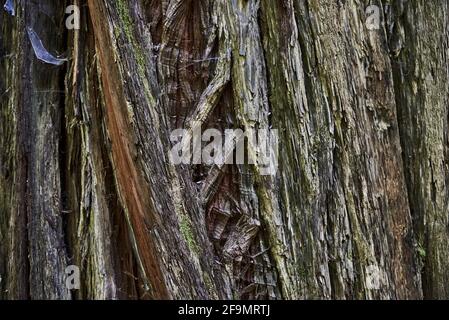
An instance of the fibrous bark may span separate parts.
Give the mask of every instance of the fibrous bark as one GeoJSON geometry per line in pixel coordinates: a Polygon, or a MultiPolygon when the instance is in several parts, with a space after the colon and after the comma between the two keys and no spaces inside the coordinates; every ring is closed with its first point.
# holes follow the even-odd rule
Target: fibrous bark
{"type": "MultiPolygon", "coordinates": [[[[0,63],[0,298],[11,299],[390,299],[449,298],[448,220],[449,206],[448,142],[449,72],[449,7],[446,0],[425,1],[249,0],[118,0],[32,1],[14,0],[15,15],[1,12],[0,63]],[[176,165],[169,161],[171,131],[185,127],[189,135],[201,128],[256,130],[269,127],[279,131],[278,169],[275,175],[264,175],[257,166],[246,164],[210,165],[206,164],[176,165]],[[67,55],[68,61],[59,66],[48,64],[36,55],[27,31],[31,29],[53,55],[67,55]],[[81,9],[80,30],[65,29],[65,7],[74,4],[81,9]],[[67,289],[65,268],[70,265],[77,265],[82,273],[80,290],[67,289]],[[373,30],[366,27],[367,6],[378,6],[381,26],[373,30]]],[[[249,152],[256,153],[250,142],[249,152]]]]}

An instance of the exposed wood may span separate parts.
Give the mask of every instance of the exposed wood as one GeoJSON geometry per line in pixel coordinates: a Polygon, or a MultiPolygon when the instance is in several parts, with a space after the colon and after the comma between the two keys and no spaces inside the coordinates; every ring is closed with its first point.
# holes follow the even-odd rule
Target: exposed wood
{"type": "MultiPolygon", "coordinates": [[[[14,16],[3,10],[0,16],[0,299],[396,299],[449,298],[449,220],[449,133],[449,6],[446,0],[437,0],[434,6],[423,0],[368,1],[304,0],[78,0],[71,2],[51,0],[34,1],[14,0],[14,16]],[[266,176],[259,166],[248,164],[174,164],[169,161],[172,130],[186,128],[188,137],[208,128],[253,130],[276,129],[280,138],[277,174],[266,176]],[[69,60],[59,66],[45,63],[34,51],[26,30],[30,27],[51,55],[69,60]],[[65,6],[75,4],[81,9],[81,30],[65,29],[65,6]],[[68,290],[65,270],[70,264],[81,268],[81,289],[68,290]],[[368,5],[377,5],[381,15],[379,29],[370,30],[365,26],[368,5]]],[[[255,158],[260,150],[248,139],[249,158],[255,158]]]]}

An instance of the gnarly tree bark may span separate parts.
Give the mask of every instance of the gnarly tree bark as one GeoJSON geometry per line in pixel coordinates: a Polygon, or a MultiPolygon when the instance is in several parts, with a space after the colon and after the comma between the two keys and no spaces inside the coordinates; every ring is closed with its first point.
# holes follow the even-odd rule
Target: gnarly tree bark
{"type": "Polygon", "coordinates": [[[384,299],[449,298],[449,228],[448,110],[449,104],[449,7],[446,0],[425,1],[251,0],[76,0],[72,3],[54,0],[36,1],[14,0],[15,16],[1,12],[0,66],[0,299],[384,299]],[[253,165],[172,165],[168,158],[171,131],[178,128],[193,129],[199,122],[203,128],[240,128],[244,130],[271,127],[279,130],[279,168],[275,176],[265,176],[253,165]],[[32,28],[51,52],[68,55],[68,63],[56,67],[37,60],[27,34],[27,28],[32,28]],[[73,3],[81,8],[81,30],[65,30],[65,7],[73,3]],[[81,270],[81,290],[67,290],[65,268],[76,264],[81,270]],[[367,30],[365,7],[375,4],[381,9],[380,30],[367,30]],[[375,269],[379,286],[369,285],[375,269]]]}

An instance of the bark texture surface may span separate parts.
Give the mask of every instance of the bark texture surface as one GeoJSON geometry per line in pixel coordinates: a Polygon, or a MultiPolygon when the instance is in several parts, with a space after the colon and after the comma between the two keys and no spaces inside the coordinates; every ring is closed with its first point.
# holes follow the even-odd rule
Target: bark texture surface
{"type": "Polygon", "coordinates": [[[447,0],[346,0],[113,0],[36,1],[14,0],[15,15],[0,12],[0,299],[449,299],[449,5],[447,0]],[[173,129],[186,128],[189,134],[198,129],[277,129],[279,134],[279,161],[276,175],[263,175],[256,165],[174,165],[169,161],[170,135],[173,129]],[[55,56],[64,55],[69,59],[59,67],[38,60],[28,34],[29,27],[38,35],[44,47],[55,56]],[[65,7],[75,4],[81,9],[80,30],[67,30],[65,7]],[[80,290],[69,290],[66,285],[66,266],[78,265],[82,274],[80,290]],[[366,8],[372,4],[380,8],[380,29],[368,30],[366,8]]]}

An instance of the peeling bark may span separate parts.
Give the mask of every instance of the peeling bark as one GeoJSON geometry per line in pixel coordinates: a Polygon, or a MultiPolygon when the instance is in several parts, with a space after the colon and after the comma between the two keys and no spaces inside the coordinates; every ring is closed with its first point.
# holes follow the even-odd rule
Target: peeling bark
{"type": "MultiPolygon", "coordinates": [[[[0,12],[0,299],[392,299],[449,298],[448,202],[449,8],[446,0],[436,0],[436,6],[423,1],[247,0],[77,0],[73,3],[81,8],[81,30],[65,30],[65,1],[44,0],[38,3],[15,0],[15,16],[0,12]],[[173,165],[169,160],[170,132],[183,127],[192,138],[196,129],[277,129],[279,133],[279,168],[275,176],[265,176],[255,165],[173,165]],[[50,53],[67,55],[69,61],[58,67],[37,59],[26,30],[31,27],[50,53]],[[380,8],[382,22],[378,31],[366,28],[366,7],[373,4],[380,8]],[[65,268],[76,264],[81,270],[81,290],[67,289],[65,268]]],[[[256,146],[246,143],[250,153],[257,154],[256,146]]]]}

